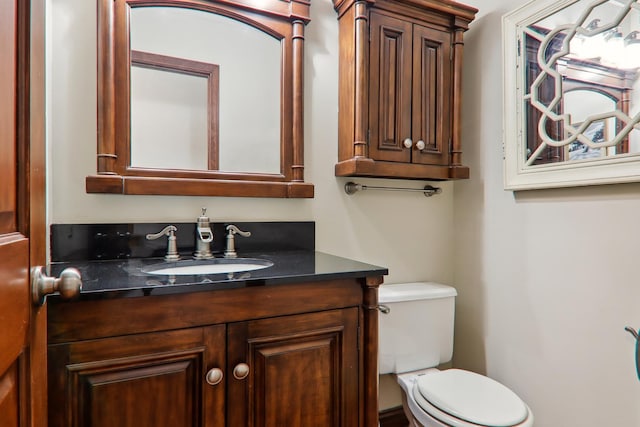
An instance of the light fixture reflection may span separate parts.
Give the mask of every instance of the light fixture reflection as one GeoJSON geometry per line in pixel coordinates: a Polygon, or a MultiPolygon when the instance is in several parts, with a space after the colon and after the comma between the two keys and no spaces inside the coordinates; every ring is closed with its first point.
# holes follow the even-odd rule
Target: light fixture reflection
{"type": "Polygon", "coordinates": [[[624,45],[625,51],[621,65],[622,68],[629,69],[636,68],[640,67],[640,39],[638,39],[639,31],[633,31],[624,38],[624,45]]]}
{"type": "MultiPolygon", "coordinates": [[[[615,68],[625,69],[640,68],[640,40],[638,31],[632,31],[625,37],[618,27],[610,30],[589,36],[577,33],[573,36],[570,42],[570,52],[572,56],[581,59],[586,59],[594,61],[599,61],[605,65],[615,68]]],[[[586,28],[591,33],[597,31],[600,25],[600,19],[594,19],[588,24],[586,28]]]]}
{"type": "Polygon", "coordinates": [[[605,45],[601,55],[602,62],[617,68],[626,55],[625,52],[625,45],[622,33],[617,28],[608,32],[604,37],[605,45]]]}

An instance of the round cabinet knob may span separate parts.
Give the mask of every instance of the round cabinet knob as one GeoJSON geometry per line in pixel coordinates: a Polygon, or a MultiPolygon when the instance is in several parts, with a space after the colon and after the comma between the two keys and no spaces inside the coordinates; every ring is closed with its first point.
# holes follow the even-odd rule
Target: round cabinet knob
{"type": "Polygon", "coordinates": [[[416,148],[419,150],[424,150],[426,146],[425,142],[423,140],[419,140],[416,144],[416,148]]]}
{"type": "Polygon", "coordinates": [[[81,274],[76,268],[67,268],[62,271],[59,278],[50,277],[46,275],[42,266],[33,267],[31,274],[32,286],[32,300],[34,304],[43,305],[46,295],[58,292],[63,299],[71,299],[79,295],[82,285],[81,274]]]}
{"type": "Polygon", "coordinates": [[[213,368],[207,372],[205,379],[208,384],[213,386],[218,384],[222,381],[224,376],[223,371],[219,368],[213,368]]]}
{"type": "Polygon", "coordinates": [[[409,138],[407,138],[403,141],[403,145],[407,148],[411,148],[413,144],[412,140],[409,138]]]}
{"type": "Polygon", "coordinates": [[[233,371],[233,375],[237,380],[241,380],[245,378],[249,375],[250,367],[245,363],[238,363],[240,364],[236,365],[233,371]]]}

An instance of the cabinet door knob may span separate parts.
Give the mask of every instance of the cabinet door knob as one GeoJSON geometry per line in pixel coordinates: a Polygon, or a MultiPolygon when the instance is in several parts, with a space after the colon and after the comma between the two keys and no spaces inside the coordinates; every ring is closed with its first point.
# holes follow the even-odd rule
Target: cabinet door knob
{"type": "Polygon", "coordinates": [[[403,143],[406,148],[411,148],[413,144],[413,142],[411,138],[408,138],[404,139],[403,143]]]}
{"type": "Polygon", "coordinates": [[[241,380],[245,378],[249,375],[250,367],[245,363],[240,363],[235,366],[235,367],[233,371],[234,378],[238,379],[236,380],[241,380]]]}
{"type": "Polygon", "coordinates": [[[419,140],[416,144],[416,148],[419,150],[423,150],[426,146],[425,142],[423,140],[419,140]]]}
{"type": "Polygon", "coordinates": [[[213,386],[218,384],[222,381],[224,376],[223,371],[219,368],[213,368],[207,372],[205,379],[208,384],[213,386]]]}

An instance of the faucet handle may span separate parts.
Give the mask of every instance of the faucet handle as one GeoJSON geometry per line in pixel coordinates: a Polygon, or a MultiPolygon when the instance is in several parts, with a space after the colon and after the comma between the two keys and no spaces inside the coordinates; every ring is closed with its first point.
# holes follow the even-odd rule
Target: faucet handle
{"type": "Polygon", "coordinates": [[[168,237],[168,241],[167,252],[164,258],[167,261],[176,261],[180,259],[180,256],[177,250],[177,240],[175,234],[177,227],[170,225],[159,232],[154,234],[147,234],[146,237],[147,240],[154,240],[166,235],[168,237]]]}
{"type": "Polygon", "coordinates": [[[236,226],[232,224],[231,224],[226,227],[226,230],[228,230],[230,235],[238,234],[244,237],[249,237],[251,236],[251,232],[246,231],[242,231],[236,226]]]}
{"type": "Polygon", "coordinates": [[[244,231],[240,230],[236,225],[231,224],[226,227],[226,229],[228,232],[226,240],[226,248],[224,254],[224,258],[237,258],[237,253],[235,250],[235,234],[238,234],[244,237],[250,237],[252,232],[244,231]]]}

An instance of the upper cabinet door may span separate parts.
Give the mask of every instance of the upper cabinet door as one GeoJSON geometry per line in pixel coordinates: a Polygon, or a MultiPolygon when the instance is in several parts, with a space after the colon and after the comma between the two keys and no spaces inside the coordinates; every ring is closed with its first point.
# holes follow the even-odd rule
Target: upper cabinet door
{"type": "Polygon", "coordinates": [[[383,14],[371,13],[370,74],[370,98],[369,121],[370,125],[369,148],[370,157],[375,160],[438,165],[447,165],[449,161],[449,145],[451,130],[450,100],[451,96],[451,33],[435,30],[383,14]]]}
{"type": "Polygon", "coordinates": [[[413,83],[412,106],[412,136],[414,144],[412,151],[412,159],[413,163],[444,165],[449,164],[449,145],[451,137],[451,115],[450,106],[452,93],[451,86],[451,34],[421,26],[415,25],[413,36],[413,83]]]}
{"type": "Polygon", "coordinates": [[[411,63],[412,53],[412,25],[405,21],[381,14],[371,13],[370,72],[370,99],[369,120],[370,124],[369,147],[371,159],[401,162],[411,162],[411,150],[404,147],[404,141],[411,138],[411,91],[412,69],[411,63]]]}

